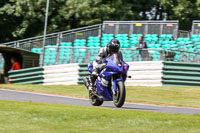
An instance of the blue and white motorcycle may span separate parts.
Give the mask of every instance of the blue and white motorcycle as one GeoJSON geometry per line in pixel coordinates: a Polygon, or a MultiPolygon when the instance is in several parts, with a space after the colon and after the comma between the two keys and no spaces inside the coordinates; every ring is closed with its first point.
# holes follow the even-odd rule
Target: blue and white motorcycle
{"type": "MultiPolygon", "coordinates": [[[[123,61],[118,58],[118,54],[113,53],[110,57],[109,57],[105,59],[104,64],[105,64],[104,68],[98,76],[98,77],[95,83],[95,89],[94,87],[92,91],[89,91],[89,97],[90,101],[93,106],[100,106],[102,105],[104,101],[113,101],[114,105],[117,107],[122,107],[125,101],[126,94],[125,83],[127,76],[127,72],[129,68],[129,65],[123,61]]],[[[91,74],[93,68],[92,64],[91,62],[88,66],[88,69],[91,74]]],[[[89,80],[89,78],[86,79],[89,80]]]]}

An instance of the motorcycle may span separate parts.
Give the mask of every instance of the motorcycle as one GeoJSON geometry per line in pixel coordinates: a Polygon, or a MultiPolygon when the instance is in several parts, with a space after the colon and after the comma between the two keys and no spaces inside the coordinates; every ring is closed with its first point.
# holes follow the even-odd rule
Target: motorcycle
{"type": "MultiPolygon", "coordinates": [[[[126,94],[125,83],[127,76],[128,78],[127,74],[129,67],[129,65],[123,61],[118,58],[118,54],[114,53],[109,57],[107,58],[103,61],[103,68],[98,77],[93,88],[89,91],[89,95],[90,103],[94,106],[100,106],[102,105],[104,101],[113,101],[114,105],[119,108],[122,107],[125,101],[126,94]]],[[[84,84],[85,82],[86,87],[88,87],[88,84],[87,83],[91,84],[90,77],[89,79],[88,77],[84,79],[84,84]]],[[[92,73],[93,67],[92,63],[91,62],[88,66],[88,69],[90,73],[92,73]]]]}

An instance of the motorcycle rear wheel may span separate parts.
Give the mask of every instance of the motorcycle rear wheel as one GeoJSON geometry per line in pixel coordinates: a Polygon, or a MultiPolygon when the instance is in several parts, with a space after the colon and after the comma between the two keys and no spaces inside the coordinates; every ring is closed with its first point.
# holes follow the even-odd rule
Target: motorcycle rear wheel
{"type": "Polygon", "coordinates": [[[118,83],[117,81],[117,89],[115,94],[113,94],[113,102],[115,106],[119,108],[123,106],[125,101],[126,93],[126,91],[125,86],[123,81],[119,81],[118,83]]]}
{"type": "Polygon", "coordinates": [[[89,92],[89,97],[90,103],[94,106],[101,106],[103,103],[103,99],[102,101],[98,99],[98,97],[93,94],[91,93],[93,92],[89,92]]]}

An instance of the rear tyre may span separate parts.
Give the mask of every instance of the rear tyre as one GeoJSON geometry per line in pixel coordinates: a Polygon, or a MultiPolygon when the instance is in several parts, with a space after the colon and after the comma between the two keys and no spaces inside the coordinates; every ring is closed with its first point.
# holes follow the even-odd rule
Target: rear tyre
{"type": "Polygon", "coordinates": [[[123,81],[119,81],[118,83],[117,81],[117,89],[115,94],[113,94],[113,102],[115,106],[119,108],[122,107],[125,101],[126,93],[125,86],[123,81]]]}
{"type": "Polygon", "coordinates": [[[91,93],[93,92],[89,92],[89,96],[90,102],[93,106],[101,106],[103,104],[103,100],[99,100],[98,97],[93,94],[91,93]]]}

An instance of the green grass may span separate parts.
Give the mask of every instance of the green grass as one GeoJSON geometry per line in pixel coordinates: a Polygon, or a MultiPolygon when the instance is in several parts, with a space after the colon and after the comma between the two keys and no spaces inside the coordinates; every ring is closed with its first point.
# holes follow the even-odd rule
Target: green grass
{"type": "Polygon", "coordinates": [[[158,113],[137,111],[123,110],[117,110],[101,108],[93,107],[87,107],[71,106],[51,104],[43,104],[27,102],[20,102],[0,101],[0,133],[103,133],[101,132],[108,133],[200,133],[200,115],[193,115],[171,114],[158,113]]]}
{"type": "MultiPolygon", "coordinates": [[[[200,108],[200,87],[166,87],[162,86],[164,87],[126,87],[127,91],[127,95],[126,99],[128,102],[143,103],[153,104],[160,105],[182,106],[191,107],[196,107],[200,108]]],[[[29,91],[36,92],[52,94],[64,95],[67,96],[79,97],[88,98],[88,92],[86,89],[83,85],[75,86],[53,86],[33,85],[0,85],[0,88],[29,91]]]]}

